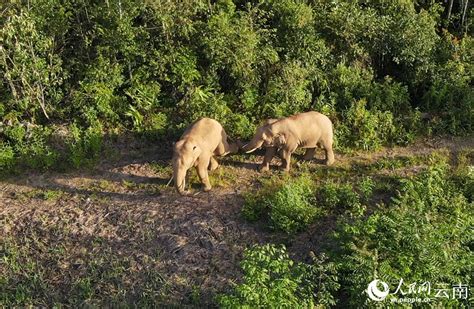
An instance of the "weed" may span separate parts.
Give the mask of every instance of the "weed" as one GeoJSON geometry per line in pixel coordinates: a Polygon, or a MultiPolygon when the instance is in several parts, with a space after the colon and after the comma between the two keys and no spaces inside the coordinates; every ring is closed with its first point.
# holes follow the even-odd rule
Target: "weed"
{"type": "Polygon", "coordinates": [[[312,191],[313,184],[308,176],[301,176],[295,179],[288,178],[280,179],[275,177],[265,182],[262,190],[255,193],[250,193],[245,196],[245,203],[242,209],[242,213],[248,220],[257,220],[264,216],[268,217],[270,225],[273,229],[280,230],[290,234],[300,231],[313,222],[316,218],[322,214],[321,210],[315,206],[312,191]]]}
{"type": "MultiPolygon", "coordinates": [[[[368,281],[378,278],[390,285],[392,290],[402,277],[405,282],[425,282],[454,284],[460,282],[470,282],[472,261],[470,246],[473,234],[469,232],[473,222],[472,205],[465,196],[463,189],[456,185],[447,175],[446,165],[436,165],[412,179],[404,180],[399,193],[389,207],[381,206],[374,213],[367,217],[362,214],[357,218],[342,220],[336,234],[342,252],[337,256],[341,269],[343,285],[348,296],[346,305],[361,306],[366,303],[367,297],[360,293],[360,286],[366,286],[368,281]]],[[[439,299],[440,303],[447,306],[462,305],[462,301],[454,299],[439,299]]]]}
{"type": "Polygon", "coordinates": [[[225,295],[221,295],[217,297],[219,305],[224,308],[271,308],[276,307],[299,308],[311,308],[318,304],[335,304],[332,294],[338,288],[336,272],[334,264],[328,263],[324,257],[314,259],[314,264],[296,263],[289,258],[286,247],[268,244],[261,246],[255,246],[245,251],[243,260],[241,264],[244,274],[243,282],[235,287],[232,293],[225,295]]]}
{"type": "Polygon", "coordinates": [[[216,187],[220,187],[225,188],[231,186],[231,185],[236,183],[237,179],[237,178],[236,174],[232,172],[231,168],[220,166],[217,170],[210,172],[209,173],[209,177],[212,185],[216,187]]]}

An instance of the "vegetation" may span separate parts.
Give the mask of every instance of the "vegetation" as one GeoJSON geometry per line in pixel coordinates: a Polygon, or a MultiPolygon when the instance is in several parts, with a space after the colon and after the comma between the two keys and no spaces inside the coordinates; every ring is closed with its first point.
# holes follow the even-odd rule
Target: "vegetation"
{"type": "Polygon", "coordinates": [[[308,177],[302,177],[295,179],[281,179],[274,177],[266,182],[261,190],[256,193],[251,193],[247,194],[245,203],[242,210],[243,216],[252,221],[267,217],[271,227],[274,229],[283,231],[290,234],[302,230],[315,220],[323,211],[312,205],[313,196],[312,198],[311,182],[308,177]]]}
{"type": "Polygon", "coordinates": [[[207,115],[221,121],[232,136],[248,138],[262,118],[283,116],[314,109],[328,114],[335,124],[339,148],[375,149],[385,144],[405,144],[421,133],[469,134],[473,130],[473,98],[472,75],[474,62],[471,15],[468,5],[450,4],[443,1],[294,1],[239,1],[235,0],[162,2],[143,0],[126,0],[118,1],[37,0],[33,1],[3,1],[0,8],[0,168],[7,172],[27,167],[38,169],[90,166],[101,150],[101,136],[134,132],[149,138],[175,137],[189,122],[207,115]]]}
{"type": "MultiPolygon", "coordinates": [[[[329,272],[318,280],[302,281],[300,277],[293,275],[294,270],[280,265],[280,261],[286,265],[293,265],[284,251],[266,247],[254,249],[245,255],[242,265],[245,276],[242,284],[235,287],[234,295],[221,298],[221,303],[226,307],[254,306],[273,307],[281,303],[282,299],[291,300],[290,307],[310,307],[316,304],[335,304],[354,307],[366,306],[370,301],[364,291],[370,281],[376,278],[388,283],[391,291],[395,291],[401,279],[405,282],[404,290],[408,292],[408,284],[429,282],[434,285],[452,284],[456,282],[463,282],[467,284],[472,282],[472,245],[474,240],[471,230],[474,216],[472,195],[467,194],[474,178],[472,173],[462,176],[461,186],[450,176],[446,165],[437,164],[413,178],[403,180],[398,193],[388,205],[382,204],[369,207],[361,206],[363,201],[367,202],[373,188],[373,182],[366,178],[361,183],[360,190],[355,191],[349,184],[338,185],[329,181],[312,192],[317,194],[317,206],[329,209],[339,216],[334,234],[335,244],[327,251],[333,264],[327,271],[337,269],[334,273],[329,272]],[[313,285],[317,282],[322,286],[331,287],[324,299],[318,299],[318,288],[313,285]],[[315,293],[305,297],[296,298],[298,289],[307,289],[315,293]],[[281,293],[279,289],[283,289],[290,295],[263,298],[274,293],[281,293]],[[267,264],[256,266],[255,257],[265,259],[267,264]],[[271,267],[280,267],[277,277],[272,275],[274,271],[271,267]],[[262,275],[269,283],[261,282],[262,275]],[[284,287],[279,283],[290,284],[284,287]]],[[[468,308],[468,299],[447,298],[435,300],[444,306],[468,308]]],[[[280,202],[286,205],[288,215],[299,211],[298,203],[294,206],[292,198],[280,202]]],[[[281,195],[281,188],[270,194],[264,191],[265,200],[272,200],[281,195]]],[[[297,190],[298,186],[288,183],[290,190],[297,190]]],[[[311,265],[298,264],[295,268],[311,267],[311,265]]],[[[283,207],[269,203],[270,209],[283,207]]],[[[386,299],[403,297],[401,295],[391,295],[386,299]]],[[[243,209],[244,213],[248,213],[248,203],[243,209]]]]}
{"type": "Polygon", "coordinates": [[[326,182],[317,188],[312,181],[309,174],[303,174],[296,178],[275,176],[268,179],[263,179],[263,187],[254,192],[248,192],[245,197],[245,203],[242,209],[242,213],[245,218],[250,221],[254,221],[261,220],[268,221],[268,225],[273,229],[292,234],[303,230],[316,220],[330,213],[342,213],[345,211],[354,211],[358,209],[362,210],[364,208],[360,201],[367,200],[371,196],[374,185],[373,180],[368,177],[360,180],[359,187],[355,188],[351,183],[337,183],[330,181],[326,182]],[[361,192],[359,196],[357,191],[361,192]]]}
{"type": "MultiPolygon", "coordinates": [[[[472,144],[474,116],[474,62],[473,15],[470,1],[412,0],[190,0],[174,1],[140,0],[101,1],[85,0],[3,0],[0,4],[0,232],[0,307],[179,307],[270,308],[385,307],[405,296],[391,294],[381,303],[372,302],[365,291],[370,281],[380,279],[394,292],[402,278],[405,285],[431,282],[433,295],[440,285],[464,284],[473,286],[474,150],[472,144]],[[193,120],[210,116],[222,123],[230,137],[248,140],[262,119],[281,117],[311,110],[323,112],[334,122],[337,161],[331,168],[313,162],[302,162],[288,174],[255,172],[247,167],[261,158],[241,155],[223,159],[221,167],[210,175],[214,191],[175,199],[167,184],[172,173],[168,153],[170,145],[193,120]],[[442,136],[465,136],[446,146],[404,150],[396,156],[384,146],[409,146],[419,137],[442,136]],[[103,157],[109,160],[107,167],[97,165],[103,157]],[[80,173],[64,173],[69,169],[81,169],[80,173]],[[116,156],[121,164],[112,166],[116,156]]],[[[432,299],[431,303],[413,303],[411,307],[469,308],[469,299],[451,297],[432,299]]],[[[199,177],[190,172],[191,183],[199,177]]]]}
{"type": "Polygon", "coordinates": [[[331,294],[338,286],[335,265],[326,261],[324,255],[320,258],[314,257],[314,264],[295,263],[289,257],[285,246],[266,245],[256,246],[245,251],[245,257],[241,264],[245,274],[244,282],[236,287],[233,295],[221,295],[218,302],[222,308],[249,308],[262,307],[266,308],[279,307],[305,307],[310,308],[315,305],[315,301],[320,304],[335,305],[334,299],[331,294]]]}
{"type": "MultiPolygon", "coordinates": [[[[437,284],[452,282],[472,282],[472,250],[473,235],[470,231],[473,223],[473,205],[463,193],[447,176],[445,168],[436,166],[410,180],[404,181],[397,196],[388,207],[383,205],[368,217],[362,217],[354,222],[340,223],[341,229],[336,235],[341,245],[340,263],[343,281],[342,286],[349,287],[342,292],[347,293],[350,305],[363,305],[368,298],[352,287],[367,285],[367,278],[379,278],[391,284],[394,291],[401,277],[406,282],[429,282],[437,284]]],[[[467,300],[442,300],[444,306],[468,306],[467,300]]]]}

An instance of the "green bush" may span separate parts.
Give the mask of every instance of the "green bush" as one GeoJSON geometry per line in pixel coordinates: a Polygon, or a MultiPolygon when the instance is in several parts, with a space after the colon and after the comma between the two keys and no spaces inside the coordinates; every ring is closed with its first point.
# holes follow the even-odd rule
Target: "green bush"
{"type": "Polygon", "coordinates": [[[339,126],[336,131],[336,135],[338,140],[338,145],[343,145],[347,147],[353,147],[366,150],[371,150],[379,148],[385,143],[391,141],[396,133],[397,128],[394,123],[393,115],[389,112],[382,112],[375,110],[366,110],[366,100],[359,100],[361,101],[354,102],[344,114],[344,125],[339,126]]]}
{"type": "Polygon", "coordinates": [[[70,128],[71,132],[71,136],[68,142],[69,153],[68,157],[73,167],[78,168],[83,166],[90,167],[99,159],[100,152],[102,148],[102,129],[99,125],[82,130],[74,124],[70,128]]]}
{"type": "Polygon", "coordinates": [[[285,247],[266,244],[262,246],[255,246],[245,251],[243,260],[241,264],[244,274],[243,282],[235,287],[232,292],[227,295],[219,295],[217,299],[220,306],[224,308],[272,308],[276,307],[291,308],[312,308],[316,305],[335,305],[333,295],[338,286],[335,265],[327,262],[325,257],[315,258],[313,264],[296,263],[290,259],[285,247]]]}
{"type": "Polygon", "coordinates": [[[275,177],[264,183],[264,188],[254,193],[247,194],[245,198],[245,203],[242,209],[242,214],[249,220],[254,221],[263,218],[268,219],[270,227],[276,230],[284,231],[289,234],[295,233],[302,230],[314,221],[318,216],[322,215],[323,211],[315,205],[313,184],[310,178],[306,176],[301,176],[298,178],[292,178],[279,179],[275,177]]]}
{"type": "MultiPolygon", "coordinates": [[[[3,12],[8,12],[9,18],[1,20],[0,37],[0,71],[2,75],[2,83],[9,86],[3,92],[2,100],[6,101],[7,113],[16,120],[18,115],[43,119],[49,119],[55,112],[54,108],[63,96],[61,89],[64,77],[64,72],[60,56],[54,52],[54,38],[48,33],[41,31],[41,18],[26,8],[15,10],[7,6],[3,12]]],[[[55,25],[60,27],[61,23],[55,25]]]]}
{"type": "Polygon", "coordinates": [[[446,60],[437,65],[436,73],[434,74],[428,89],[424,94],[422,99],[425,110],[431,114],[431,125],[435,132],[439,132],[453,134],[464,134],[473,131],[472,125],[474,122],[474,91],[472,84],[474,65],[474,54],[472,51],[474,47],[474,41],[470,36],[460,40],[446,32],[441,45],[440,43],[439,52],[447,54],[446,60]]]}
{"type": "MultiPolygon", "coordinates": [[[[472,247],[473,239],[471,230],[473,223],[473,204],[463,194],[463,190],[448,177],[446,167],[435,166],[416,177],[404,182],[397,197],[387,206],[383,205],[368,217],[363,216],[356,220],[352,218],[346,223],[341,222],[336,237],[342,250],[336,255],[340,269],[341,285],[348,305],[360,307],[367,303],[368,297],[362,292],[373,279],[379,279],[389,284],[391,292],[395,290],[402,277],[406,284],[428,282],[432,284],[470,284],[472,280],[472,247]]],[[[466,307],[467,303],[457,299],[436,299],[444,306],[466,307]]]]}
{"type": "Polygon", "coordinates": [[[7,143],[4,147],[4,153],[5,167],[11,171],[16,170],[20,167],[38,170],[45,170],[55,165],[59,157],[60,153],[49,144],[53,133],[51,127],[35,126],[29,123],[23,124],[19,123],[12,126],[6,126],[2,129],[7,143]]]}
{"type": "Polygon", "coordinates": [[[356,207],[361,204],[359,194],[356,192],[351,184],[337,184],[332,182],[328,182],[318,188],[317,195],[318,204],[325,208],[334,212],[348,210],[356,207]]]}
{"type": "MultiPolygon", "coordinates": [[[[387,144],[408,144],[425,128],[425,133],[447,133],[461,135],[472,133],[473,113],[472,67],[473,59],[470,15],[460,6],[454,6],[449,19],[442,12],[448,10],[449,2],[406,1],[386,2],[377,0],[361,1],[317,1],[303,2],[295,0],[221,1],[182,1],[170,3],[140,0],[124,0],[116,2],[41,0],[33,4],[8,0],[0,6],[0,122],[11,127],[23,123],[52,128],[58,125],[92,128],[99,120],[104,133],[127,134],[131,131],[148,136],[163,136],[176,129],[180,130],[200,117],[212,117],[222,122],[231,137],[250,138],[257,124],[264,118],[285,116],[309,110],[318,110],[328,114],[334,123],[338,149],[374,149],[387,144]],[[420,126],[421,114],[427,123],[420,126]]],[[[54,151],[46,138],[31,144],[32,152],[49,159],[22,166],[50,165],[54,151]]],[[[0,140],[4,142],[12,138],[2,130],[0,140]]],[[[37,160],[17,155],[18,160],[37,160]]]]}
{"type": "Polygon", "coordinates": [[[6,173],[10,171],[14,167],[16,160],[15,161],[15,156],[14,149],[10,145],[5,143],[1,143],[0,146],[0,174],[6,173]]]}

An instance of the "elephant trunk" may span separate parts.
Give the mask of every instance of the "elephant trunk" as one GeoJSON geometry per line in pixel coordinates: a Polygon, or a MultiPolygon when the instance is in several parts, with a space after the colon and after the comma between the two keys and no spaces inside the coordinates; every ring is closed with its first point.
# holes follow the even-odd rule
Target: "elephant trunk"
{"type": "Polygon", "coordinates": [[[179,194],[183,195],[185,194],[186,176],[187,169],[181,164],[180,164],[176,162],[173,167],[173,173],[174,185],[179,194]]]}
{"type": "Polygon", "coordinates": [[[229,153],[232,154],[238,153],[241,148],[242,150],[242,142],[239,140],[237,140],[237,141],[229,143],[229,153]]]}
{"type": "Polygon", "coordinates": [[[242,147],[242,148],[246,153],[250,153],[254,151],[262,146],[264,142],[263,139],[254,138],[254,139],[247,144],[242,147]]]}

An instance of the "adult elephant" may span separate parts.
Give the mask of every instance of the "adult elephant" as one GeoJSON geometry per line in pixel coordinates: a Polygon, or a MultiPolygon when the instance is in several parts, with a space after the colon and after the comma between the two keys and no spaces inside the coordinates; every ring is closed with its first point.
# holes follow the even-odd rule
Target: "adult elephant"
{"type": "Polygon", "coordinates": [[[316,147],[320,146],[324,148],[326,156],[326,164],[330,165],[334,162],[333,143],[333,128],[331,120],[327,116],[314,111],[294,115],[286,118],[279,119],[275,121],[273,119],[263,126],[259,128],[251,141],[242,148],[245,152],[250,153],[263,146],[267,148],[267,152],[260,170],[267,170],[269,161],[275,153],[277,149],[280,149],[280,155],[282,159],[282,166],[284,170],[290,171],[291,155],[297,148],[307,148],[304,158],[308,160],[314,157],[316,147]]]}

